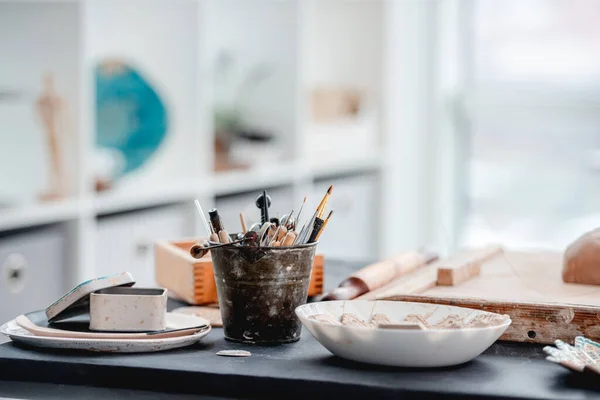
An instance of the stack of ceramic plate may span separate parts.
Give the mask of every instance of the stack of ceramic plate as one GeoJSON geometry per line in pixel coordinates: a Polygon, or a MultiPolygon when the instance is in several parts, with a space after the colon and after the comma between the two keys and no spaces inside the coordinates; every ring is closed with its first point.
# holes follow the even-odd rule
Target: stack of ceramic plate
{"type": "Polygon", "coordinates": [[[161,351],[188,346],[196,343],[209,333],[211,326],[207,320],[195,316],[169,313],[165,315],[165,329],[144,332],[94,331],[90,329],[89,303],[91,294],[103,289],[117,287],[132,286],[134,282],[130,274],[124,273],[108,277],[95,279],[81,284],[43,311],[38,311],[22,315],[0,326],[0,332],[10,337],[14,342],[36,347],[85,350],[99,352],[117,352],[124,353],[161,351]]]}

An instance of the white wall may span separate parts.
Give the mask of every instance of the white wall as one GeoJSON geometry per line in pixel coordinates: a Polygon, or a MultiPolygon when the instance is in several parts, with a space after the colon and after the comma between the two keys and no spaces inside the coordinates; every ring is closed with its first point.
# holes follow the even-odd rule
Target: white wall
{"type": "Polygon", "coordinates": [[[189,147],[195,142],[195,135],[211,133],[197,131],[196,115],[199,111],[195,86],[198,78],[197,52],[198,48],[197,2],[190,0],[161,1],[157,0],[97,0],[89,2],[86,22],[88,33],[86,61],[88,68],[92,69],[100,61],[107,58],[118,58],[130,64],[152,85],[166,105],[169,121],[167,136],[161,147],[144,167],[123,179],[121,186],[149,187],[189,178],[200,171],[194,171],[193,149],[189,147]],[[182,176],[181,171],[187,171],[190,175],[182,176]]]}
{"type": "MultiPolygon", "coordinates": [[[[80,33],[78,15],[79,5],[74,2],[48,3],[44,2],[0,3],[0,90],[15,91],[21,94],[20,98],[0,99],[0,158],[2,162],[0,169],[0,203],[7,200],[21,203],[35,200],[47,188],[49,160],[46,139],[35,104],[42,91],[43,75],[49,72],[53,73],[56,90],[65,100],[68,111],[68,125],[59,133],[71,151],[78,134],[77,130],[79,77],[78,62],[79,57],[78,42],[80,33]]],[[[73,156],[68,156],[68,165],[72,166],[73,156]]]]}

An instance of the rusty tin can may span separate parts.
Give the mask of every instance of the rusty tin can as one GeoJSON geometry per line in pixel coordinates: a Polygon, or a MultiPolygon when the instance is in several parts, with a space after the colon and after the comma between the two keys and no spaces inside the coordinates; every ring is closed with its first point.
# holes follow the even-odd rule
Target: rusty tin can
{"type": "Polygon", "coordinates": [[[216,286],[222,318],[225,338],[229,340],[246,343],[270,344],[295,342],[300,339],[301,323],[295,315],[295,308],[306,303],[311,273],[317,243],[313,243],[289,247],[269,247],[227,246],[211,250],[216,286]]]}

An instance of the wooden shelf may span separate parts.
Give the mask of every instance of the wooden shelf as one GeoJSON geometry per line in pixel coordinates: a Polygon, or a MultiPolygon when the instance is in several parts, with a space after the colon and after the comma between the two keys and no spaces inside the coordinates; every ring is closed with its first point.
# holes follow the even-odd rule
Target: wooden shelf
{"type": "Polygon", "coordinates": [[[96,215],[100,215],[140,209],[168,204],[191,201],[203,193],[202,188],[194,182],[185,182],[176,184],[158,187],[154,187],[137,190],[129,188],[125,191],[118,190],[110,191],[98,194],[94,201],[94,210],[96,215]]]}
{"type": "Polygon", "coordinates": [[[63,200],[50,203],[29,205],[2,209],[0,211],[0,231],[5,231],[67,221],[78,218],[82,210],[80,201],[74,200],[63,200]]]}
{"type": "Polygon", "coordinates": [[[379,171],[382,165],[381,158],[377,153],[373,152],[373,154],[362,155],[353,157],[346,157],[335,159],[331,159],[321,163],[313,162],[311,166],[311,174],[314,179],[318,179],[333,176],[356,174],[366,172],[370,172],[379,171]]]}
{"type": "Polygon", "coordinates": [[[298,175],[296,166],[292,163],[279,163],[271,165],[266,165],[253,167],[245,170],[239,170],[215,173],[211,178],[212,186],[215,195],[219,196],[233,194],[251,190],[261,190],[266,187],[289,185],[293,184],[296,177],[298,175]]]}

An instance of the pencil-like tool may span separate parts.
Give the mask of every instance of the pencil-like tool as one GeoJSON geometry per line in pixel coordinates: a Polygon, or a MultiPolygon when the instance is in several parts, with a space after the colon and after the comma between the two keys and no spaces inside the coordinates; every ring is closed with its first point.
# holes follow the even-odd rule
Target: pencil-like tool
{"type": "Polygon", "coordinates": [[[240,212],[239,217],[240,215],[240,219],[242,231],[241,231],[244,235],[247,231],[247,228],[245,220],[245,218],[242,212],[240,212]]]}
{"type": "Polygon", "coordinates": [[[207,236],[208,234],[210,236],[212,232],[210,227],[207,221],[199,201],[198,199],[195,199],[195,204],[199,214],[202,220],[204,226],[207,232],[207,236]]]}
{"type": "Polygon", "coordinates": [[[333,209],[332,211],[330,211],[321,228],[315,240],[316,241],[318,241],[327,224],[331,217],[333,213],[333,209]]]}

